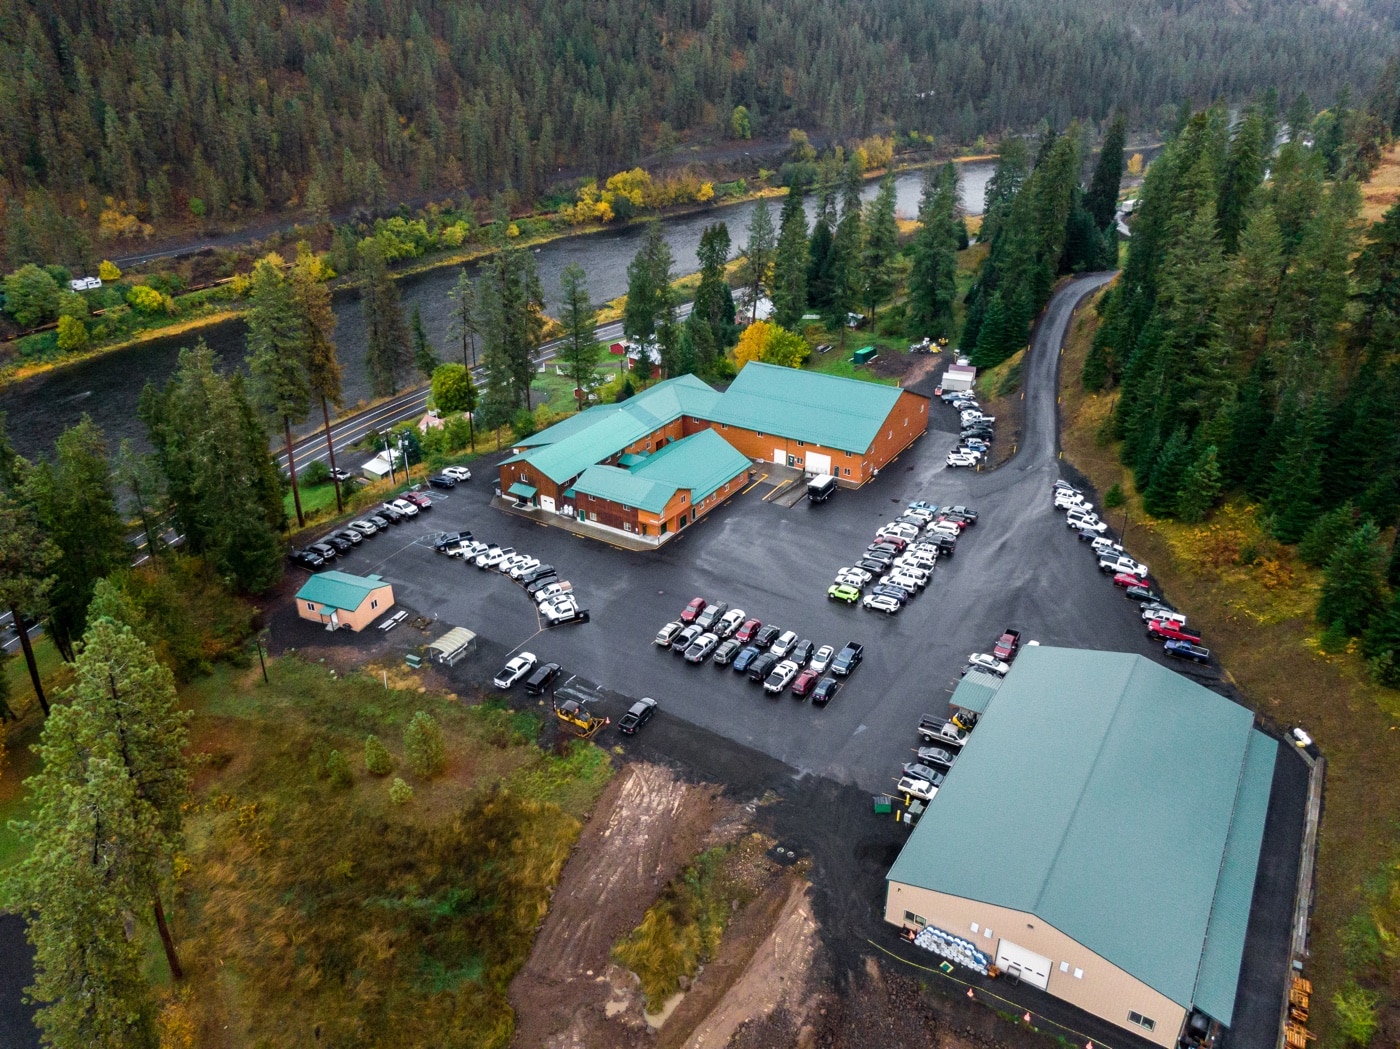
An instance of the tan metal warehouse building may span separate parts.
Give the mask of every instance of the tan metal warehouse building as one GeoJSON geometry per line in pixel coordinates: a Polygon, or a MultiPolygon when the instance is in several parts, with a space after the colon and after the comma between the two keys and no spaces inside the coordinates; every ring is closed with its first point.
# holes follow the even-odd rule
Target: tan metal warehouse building
{"type": "Polygon", "coordinates": [[[1140,656],[1038,646],[1023,650],[887,876],[886,921],[918,932],[917,944],[984,973],[991,964],[1159,1045],[1173,1047],[1194,1010],[1228,1028],[1232,1018],[1279,744],[1254,728],[1252,712],[1140,656]]]}

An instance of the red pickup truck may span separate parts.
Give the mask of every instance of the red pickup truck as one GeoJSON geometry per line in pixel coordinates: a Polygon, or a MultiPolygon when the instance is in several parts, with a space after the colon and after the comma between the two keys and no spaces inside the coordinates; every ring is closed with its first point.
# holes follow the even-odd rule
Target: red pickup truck
{"type": "Polygon", "coordinates": [[[1008,628],[1001,636],[993,649],[993,653],[996,658],[1005,662],[1011,662],[1020,646],[1022,632],[1008,628]]]}
{"type": "Polygon", "coordinates": [[[1168,641],[1183,641],[1198,645],[1202,637],[1182,626],[1168,621],[1158,620],[1148,622],[1147,631],[1148,639],[1168,641]]]}

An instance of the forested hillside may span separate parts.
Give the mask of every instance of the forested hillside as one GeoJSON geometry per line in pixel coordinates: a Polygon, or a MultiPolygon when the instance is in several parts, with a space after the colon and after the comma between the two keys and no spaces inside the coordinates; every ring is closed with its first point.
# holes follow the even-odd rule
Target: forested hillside
{"type": "Polygon", "coordinates": [[[111,238],[181,221],[299,206],[316,213],[336,204],[380,204],[416,194],[513,191],[528,202],[563,170],[604,175],[686,138],[776,133],[798,124],[817,134],[863,135],[876,128],[939,134],[970,142],[978,133],[1126,112],[1138,126],[1158,126],[1161,109],[1185,98],[1242,100],[1274,86],[1286,99],[1301,89],[1326,102],[1344,86],[1369,83],[1395,38],[1396,0],[1367,0],[1354,4],[1255,0],[1244,10],[1191,0],[702,0],[635,3],[595,0],[529,0],[513,4],[432,0],[198,0],[93,4],[72,0],[0,0],[0,183],[4,190],[9,263],[72,261],[83,231],[111,238]]]}

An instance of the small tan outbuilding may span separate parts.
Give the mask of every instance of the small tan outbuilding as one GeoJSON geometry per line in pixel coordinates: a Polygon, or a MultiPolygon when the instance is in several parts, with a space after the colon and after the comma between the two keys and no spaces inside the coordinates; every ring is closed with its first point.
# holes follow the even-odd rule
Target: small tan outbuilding
{"type": "Polygon", "coordinates": [[[394,605],[392,586],[377,575],[359,576],[332,570],[312,576],[296,594],[297,611],[301,618],[320,623],[330,630],[346,628],[359,632],[394,605]]]}

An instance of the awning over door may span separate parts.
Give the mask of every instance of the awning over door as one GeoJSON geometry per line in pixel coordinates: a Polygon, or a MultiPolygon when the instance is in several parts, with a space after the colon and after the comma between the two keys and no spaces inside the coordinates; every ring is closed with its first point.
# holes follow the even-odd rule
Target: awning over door
{"type": "Polygon", "coordinates": [[[537,489],[522,482],[516,482],[510,486],[508,490],[509,494],[517,496],[523,499],[529,499],[534,497],[537,493],[537,489]]]}

